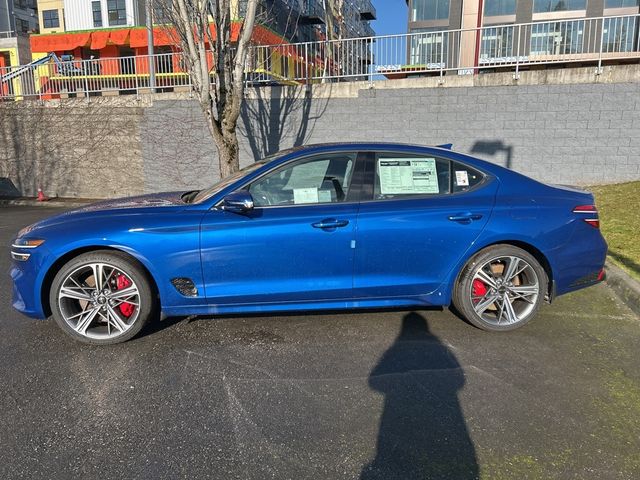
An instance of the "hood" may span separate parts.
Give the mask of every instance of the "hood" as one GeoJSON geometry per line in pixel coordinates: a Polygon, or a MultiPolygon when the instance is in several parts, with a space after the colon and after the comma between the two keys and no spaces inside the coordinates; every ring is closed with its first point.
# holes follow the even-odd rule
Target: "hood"
{"type": "Polygon", "coordinates": [[[19,236],[23,236],[34,230],[70,221],[81,220],[100,215],[123,214],[142,214],[159,208],[176,207],[182,207],[186,205],[181,196],[185,193],[181,191],[179,192],[170,192],[144,195],[101,201],[76,209],[72,210],[50,217],[24,228],[20,231],[19,236]]]}
{"type": "Polygon", "coordinates": [[[107,200],[94,203],[66,213],[92,212],[106,210],[134,209],[152,207],[163,207],[181,205],[185,204],[181,197],[184,193],[184,191],[178,192],[170,192],[142,195],[138,196],[107,200]]]}

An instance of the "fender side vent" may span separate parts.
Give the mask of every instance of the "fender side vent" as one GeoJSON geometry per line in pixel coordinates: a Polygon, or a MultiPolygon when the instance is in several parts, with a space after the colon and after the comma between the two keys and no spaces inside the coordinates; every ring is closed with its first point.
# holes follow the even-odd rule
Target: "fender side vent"
{"type": "Polygon", "coordinates": [[[171,280],[171,282],[178,292],[183,295],[189,297],[198,297],[198,291],[195,285],[191,279],[183,277],[179,277],[171,280]]]}

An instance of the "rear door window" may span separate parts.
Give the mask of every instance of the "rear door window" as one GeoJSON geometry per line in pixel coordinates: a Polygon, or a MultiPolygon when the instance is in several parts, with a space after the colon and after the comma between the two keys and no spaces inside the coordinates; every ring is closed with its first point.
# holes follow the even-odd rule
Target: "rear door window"
{"type": "Polygon", "coordinates": [[[445,195],[450,193],[450,160],[428,155],[385,153],[376,154],[375,164],[374,200],[426,196],[445,195]]]}

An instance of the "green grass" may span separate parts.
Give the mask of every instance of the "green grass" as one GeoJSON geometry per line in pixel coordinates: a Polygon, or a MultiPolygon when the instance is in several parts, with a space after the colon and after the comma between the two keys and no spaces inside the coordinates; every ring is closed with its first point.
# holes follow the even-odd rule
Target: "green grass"
{"type": "Polygon", "coordinates": [[[601,228],[609,246],[609,258],[636,278],[640,280],[640,181],[611,185],[588,187],[595,194],[597,206],[600,214],[601,228]]]}

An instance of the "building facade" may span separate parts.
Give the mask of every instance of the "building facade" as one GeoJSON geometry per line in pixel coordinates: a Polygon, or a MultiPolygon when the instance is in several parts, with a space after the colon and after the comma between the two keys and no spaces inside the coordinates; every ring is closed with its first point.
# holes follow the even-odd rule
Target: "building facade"
{"type": "Polygon", "coordinates": [[[44,34],[49,33],[65,32],[64,5],[64,0],[39,0],[38,5],[39,31],[44,34]]]}
{"type": "Polygon", "coordinates": [[[37,7],[34,0],[0,0],[0,72],[5,71],[6,68],[30,62],[30,53],[28,35],[32,32],[38,32],[38,26],[37,7]]]}
{"type": "Polygon", "coordinates": [[[146,24],[145,11],[145,5],[144,0],[64,0],[65,31],[91,30],[93,29],[143,26],[146,24]]]}
{"type": "Polygon", "coordinates": [[[0,0],[0,36],[8,37],[11,33],[18,34],[26,34],[38,31],[38,21],[36,0],[0,0]]]}
{"type": "Polygon", "coordinates": [[[555,56],[582,55],[586,61],[592,58],[600,48],[606,53],[609,46],[631,50],[637,49],[639,28],[637,17],[623,17],[640,13],[640,0],[406,0],[409,7],[408,33],[423,33],[412,38],[408,50],[408,64],[428,63],[436,67],[441,66],[459,65],[462,73],[472,72],[474,66],[486,64],[497,64],[517,57],[526,60],[555,56]],[[473,29],[481,29],[477,34],[473,29]]]}

